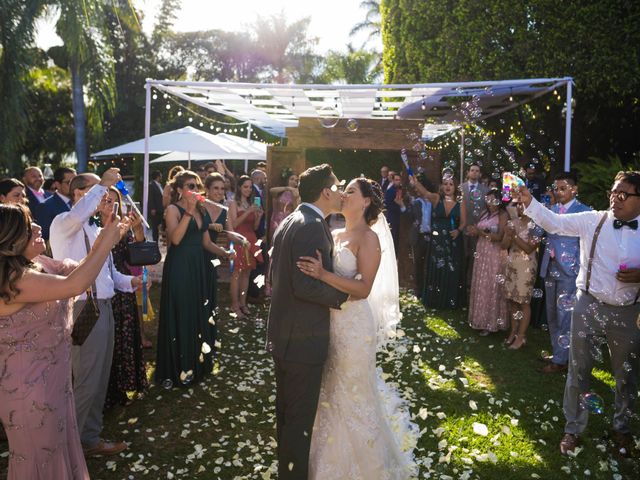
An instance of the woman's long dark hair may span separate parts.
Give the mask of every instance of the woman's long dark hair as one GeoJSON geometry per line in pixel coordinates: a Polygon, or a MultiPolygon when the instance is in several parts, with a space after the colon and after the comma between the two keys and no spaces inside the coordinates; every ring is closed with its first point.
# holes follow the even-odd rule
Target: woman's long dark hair
{"type": "Polygon", "coordinates": [[[0,296],[7,304],[21,292],[16,286],[26,270],[33,267],[32,263],[23,256],[25,250],[31,238],[31,215],[27,207],[19,204],[0,204],[0,296]]]}

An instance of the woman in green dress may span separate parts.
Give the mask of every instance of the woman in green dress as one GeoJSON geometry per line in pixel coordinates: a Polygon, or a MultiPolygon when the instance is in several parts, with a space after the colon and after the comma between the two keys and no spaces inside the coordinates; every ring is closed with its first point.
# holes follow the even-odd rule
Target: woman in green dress
{"type": "Polygon", "coordinates": [[[212,370],[213,345],[208,343],[214,338],[214,325],[211,321],[211,300],[210,280],[204,266],[205,251],[228,258],[232,253],[212,243],[208,232],[211,219],[199,196],[202,186],[199,178],[194,172],[184,171],[175,176],[171,188],[171,203],[165,212],[168,251],[164,262],[159,322],[156,381],[166,388],[176,385],[187,386],[200,380],[212,370]]]}
{"type": "Polygon", "coordinates": [[[428,191],[411,176],[411,181],[418,194],[432,203],[433,209],[431,229],[432,233],[429,257],[425,263],[425,280],[422,295],[422,302],[427,308],[450,309],[466,306],[466,292],[464,268],[463,240],[462,235],[465,225],[465,209],[464,202],[456,201],[457,187],[454,177],[448,176],[443,179],[440,188],[440,193],[433,193],[428,191]]]}

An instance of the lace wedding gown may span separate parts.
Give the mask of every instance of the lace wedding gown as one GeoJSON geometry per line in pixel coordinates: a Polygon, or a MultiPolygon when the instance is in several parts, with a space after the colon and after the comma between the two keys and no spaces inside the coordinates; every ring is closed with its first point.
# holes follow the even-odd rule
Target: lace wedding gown
{"type": "MultiPolygon", "coordinates": [[[[323,377],[311,444],[309,469],[311,479],[320,480],[377,480],[397,480],[413,478],[416,474],[413,453],[418,434],[416,425],[411,423],[408,413],[403,407],[403,402],[396,391],[381,379],[381,370],[376,368],[376,326],[369,303],[366,299],[346,302],[340,310],[331,310],[329,350],[323,373],[323,377]]],[[[334,255],[334,272],[341,276],[352,278],[357,275],[357,261],[355,256],[346,246],[337,244],[334,255]]]]}

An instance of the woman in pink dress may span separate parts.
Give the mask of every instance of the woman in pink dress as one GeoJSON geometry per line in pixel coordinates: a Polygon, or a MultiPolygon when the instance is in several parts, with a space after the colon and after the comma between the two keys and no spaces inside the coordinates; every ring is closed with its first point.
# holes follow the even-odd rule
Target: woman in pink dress
{"type": "Polygon", "coordinates": [[[235,244],[236,257],[230,283],[231,308],[239,319],[245,318],[250,312],[246,304],[250,273],[256,268],[256,264],[263,262],[260,246],[257,243],[256,230],[258,229],[263,212],[262,208],[255,200],[253,184],[249,176],[243,175],[238,180],[234,199],[229,206],[229,215],[230,225],[233,230],[246,238],[248,244],[235,244]]]}
{"type": "Polygon", "coordinates": [[[40,227],[32,223],[28,209],[20,205],[4,205],[0,206],[0,419],[7,433],[9,444],[9,463],[8,480],[41,479],[89,479],[77,427],[71,377],[71,334],[72,327],[70,299],[82,293],[93,283],[113,246],[120,239],[120,227],[114,218],[102,231],[88,256],[76,267],[37,256],[46,249],[40,227]],[[61,277],[55,273],[70,274],[61,277]]]}
{"type": "Polygon", "coordinates": [[[505,264],[507,253],[501,246],[508,217],[501,199],[500,190],[492,189],[485,195],[486,208],[477,225],[468,227],[468,234],[478,238],[473,268],[469,309],[469,323],[471,327],[480,331],[480,335],[485,336],[499,330],[507,330],[509,323],[506,301],[503,290],[505,264]]]}
{"type": "Polygon", "coordinates": [[[276,197],[273,206],[270,225],[269,236],[271,240],[275,231],[284,218],[294,211],[299,203],[298,180],[298,175],[287,168],[283,171],[282,178],[285,185],[271,188],[270,192],[272,196],[276,197]]]}

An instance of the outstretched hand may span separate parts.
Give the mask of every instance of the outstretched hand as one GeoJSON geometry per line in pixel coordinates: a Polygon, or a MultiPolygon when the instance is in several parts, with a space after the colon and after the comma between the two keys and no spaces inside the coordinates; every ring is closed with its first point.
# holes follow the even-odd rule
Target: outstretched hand
{"type": "Polygon", "coordinates": [[[313,278],[321,280],[326,272],[323,267],[322,262],[322,256],[320,251],[316,249],[316,258],[307,256],[300,257],[296,264],[299,269],[304,273],[309,276],[313,278]]]}

